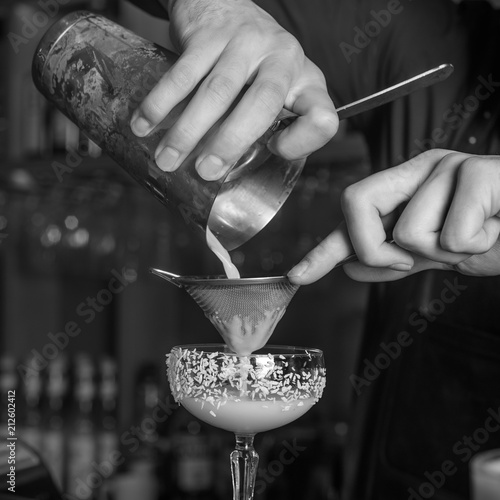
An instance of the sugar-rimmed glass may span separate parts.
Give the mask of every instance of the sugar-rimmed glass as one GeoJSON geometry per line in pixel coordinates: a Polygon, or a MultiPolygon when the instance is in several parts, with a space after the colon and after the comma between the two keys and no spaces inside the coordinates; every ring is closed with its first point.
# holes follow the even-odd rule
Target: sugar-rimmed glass
{"type": "Polygon", "coordinates": [[[241,356],[229,351],[224,344],[175,345],[167,358],[167,372],[170,385],[174,399],[196,417],[214,426],[235,433],[236,445],[230,456],[233,486],[233,500],[251,500],[253,496],[259,456],[253,446],[254,437],[258,433],[284,426],[305,414],[321,397],[326,381],[326,374],[323,352],[319,349],[290,346],[268,346],[247,356],[241,356]]]}

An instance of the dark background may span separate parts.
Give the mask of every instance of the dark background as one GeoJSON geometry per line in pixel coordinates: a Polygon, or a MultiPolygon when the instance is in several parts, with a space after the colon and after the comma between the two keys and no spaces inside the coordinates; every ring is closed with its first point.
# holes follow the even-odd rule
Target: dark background
{"type": "MultiPolygon", "coordinates": [[[[157,267],[181,274],[219,274],[223,269],[201,239],[185,227],[95,146],[89,142],[38,94],[30,78],[31,59],[37,43],[48,26],[65,12],[82,8],[101,12],[160,45],[168,45],[168,23],[154,19],[127,3],[114,0],[81,1],[72,0],[63,4],[45,27],[25,26],[41,7],[36,1],[4,1],[0,7],[0,54],[3,69],[0,74],[0,353],[17,377],[16,383],[21,395],[26,366],[39,367],[44,381],[44,359],[64,357],[72,368],[77,357],[85,354],[94,366],[97,380],[102,359],[111,359],[118,369],[117,422],[115,432],[119,437],[138,419],[138,393],[144,386],[144,373],[152,373],[161,398],[169,398],[164,368],[165,355],[175,343],[218,342],[220,337],[188,294],[149,274],[148,267],[157,267]],[[115,271],[127,277],[131,283],[92,316],[82,314],[81,304],[108,288],[115,271]],[[49,347],[72,321],[82,330],[64,346],[49,347]],[[73,164],[67,157],[68,149],[80,148],[80,160],[73,164]],[[58,171],[57,164],[72,168],[58,171]]],[[[341,446],[350,418],[351,385],[348,377],[353,373],[357,349],[363,326],[368,287],[350,280],[338,269],[315,284],[299,289],[270,341],[275,344],[296,344],[324,349],[329,380],[322,401],[294,427],[274,434],[276,440],[303,435],[304,442],[313,443],[326,428],[333,447],[341,446]]],[[[276,275],[285,273],[342,219],[338,198],[343,188],[369,172],[363,140],[344,123],[333,142],[311,157],[294,192],[274,220],[251,241],[232,253],[241,273],[248,276],[276,275]]],[[[301,464],[306,469],[312,465],[304,452],[301,464]]],[[[169,443],[169,431],[162,432],[169,443]]],[[[228,466],[225,456],[221,468],[228,466]]]]}

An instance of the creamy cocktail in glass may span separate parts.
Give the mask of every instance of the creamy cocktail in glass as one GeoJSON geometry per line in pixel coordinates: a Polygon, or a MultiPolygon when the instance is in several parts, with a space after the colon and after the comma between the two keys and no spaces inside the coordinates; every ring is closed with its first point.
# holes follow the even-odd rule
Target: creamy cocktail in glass
{"type": "Polygon", "coordinates": [[[292,422],[308,411],[321,397],[326,381],[323,353],[319,350],[289,346],[266,346],[262,349],[249,355],[243,356],[230,352],[224,344],[179,345],[173,348],[167,359],[167,373],[174,398],[196,417],[214,426],[233,432],[236,437],[236,446],[231,455],[234,500],[248,500],[252,498],[258,461],[258,456],[253,447],[255,433],[272,430],[292,422]]]}

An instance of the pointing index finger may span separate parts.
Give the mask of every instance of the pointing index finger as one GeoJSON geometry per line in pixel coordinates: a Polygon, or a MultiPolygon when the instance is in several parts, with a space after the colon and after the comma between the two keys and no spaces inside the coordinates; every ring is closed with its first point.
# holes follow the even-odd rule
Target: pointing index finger
{"type": "Polygon", "coordinates": [[[354,250],[351,244],[345,223],[342,223],[317,246],[312,250],[293,268],[289,271],[288,276],[293,283],[301,285],[313,283],[324,276],[341,262],[353,255],[354,250]]]}

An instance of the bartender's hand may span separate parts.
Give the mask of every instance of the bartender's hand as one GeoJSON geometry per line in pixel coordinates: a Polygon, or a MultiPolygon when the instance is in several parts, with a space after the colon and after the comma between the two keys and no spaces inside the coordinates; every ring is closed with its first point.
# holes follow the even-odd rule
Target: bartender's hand
{"type": "Polygon", "coordinates": [[[379,172],[347,188],[341,197],[345,221],[305,257],[289,274],[291,281],[298,284],[309,284],[324,276],[342,259],[355,252],[360,262],[345,265],[344,269],[349,276],[360,281],[389,281],[399,279],[426,269],[453,269],[468,275],[484,276],[500,274],[500,156],[477,156],[443,150],[431,150],[399,166],[379,172]]]}
{"type": "Polygon", "coordinates": [[[168,7],[171,24],[171,37],[181,55],[177,63],[166,73],[133,114],[130,127],[137,136],[146,136],[166,117],[172,109],[198,86],[194,96],[175,124],[161,141],[156,152],[157,165],[164,171],[174,171],[210,128],[229,108],[245,85],[249,85],[241,100],[225,120],[214,138],[203,149],[196,162],[199,174],[208,181],[217,179],[266,131],[283,107],[299,115],[298,119],[281,133],[271,145],[274,152],[288,159],[297,159],[305,157],[328,142],[338,130],[338,120],[334,106],[328,94],[323,74],[304,54],[297,40],[280,26],[271,16],[249,0],[169,0],[168,7]]]}

